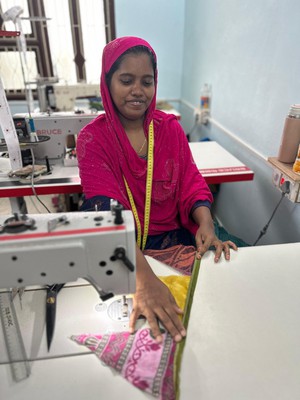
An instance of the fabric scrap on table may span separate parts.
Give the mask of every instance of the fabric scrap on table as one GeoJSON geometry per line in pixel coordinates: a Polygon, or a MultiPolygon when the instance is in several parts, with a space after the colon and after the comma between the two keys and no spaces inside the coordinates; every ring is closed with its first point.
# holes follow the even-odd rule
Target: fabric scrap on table
{"type": "Polygon", "coordinates": [[[159,276],[159,278],[169,289],[173,296],[176,301],[177,305],[184,311],[186,300],[186,298],[191,278],[190,276],[183,276],[169,275],[167,276],[159,276]]]}
{"type": "Polygon", "coordinates": [[[169,248],[161,250],[144,250],[143,253],[144,255],[149,256],[177,270],[181,273],[185,275],[191,275],[194,263],[196,250],[194,246],[176,245],[169,248]]]}
{"type": "Polygon", "coordinates": [[[126,332],[119,332],[111,334],[99,335],[84,335],[73,336],[70,338],[79,344],[86,346],[97,355],[97,357],[107,365],[119,372],[122,376],[136,387],[161,399],[175,400],[175,395],[173,373],[174,357],[176,344],[168,333],[162,333],[163,341],[159,343],[152,337],[149,328],[139,330],[133,334],[126,332]]]}

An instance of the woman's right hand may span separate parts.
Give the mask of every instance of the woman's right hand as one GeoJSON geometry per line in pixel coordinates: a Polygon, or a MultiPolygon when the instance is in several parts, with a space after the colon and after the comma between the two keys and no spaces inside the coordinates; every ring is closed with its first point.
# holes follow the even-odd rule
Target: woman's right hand
{"type": "Polygon", "coordinates": [[[164,328],[168,331],[176,342],[178,342],[186,335],[186,331],[179,316],[183,314],[183,310],[179,308],[173,296],[166,285],[162,282],[157,277],[153,272],[147,261],[139,248],[137,248],[137,258],[136,291],[133,300],[133,309],[130,318],[129,328],[132,333],[135,331],[135,325],[139,316],[142,315],[146,318],[149,324],[152,334],[158,342],[162,341],[161,332],[158,321],[162,324],[164,328]]]}

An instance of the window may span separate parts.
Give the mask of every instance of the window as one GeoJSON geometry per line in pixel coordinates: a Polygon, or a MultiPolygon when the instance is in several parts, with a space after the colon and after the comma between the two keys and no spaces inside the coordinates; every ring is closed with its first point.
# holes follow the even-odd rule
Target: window
{"type": "Polygon", "coordinates": [[[114,9],[114,0],[0,0],[0,17],[1,30],[13,31],[20,30],[15,21],[5,20],[5,12],[18,5],[22,9],[19,18],[26,42],[26,54],[18,50],[18,43],[15,37],[0,37],[0,74],[9,100],[25,98],[25,85],[32,85],[33,93],[36,98],[36,83],[38,79],[46,81],[57,77],[61,83],[75,84],[79,82],[94,83],[99,83],[100,75],[102,49],[107,42],[115,38],[114,9]]]}

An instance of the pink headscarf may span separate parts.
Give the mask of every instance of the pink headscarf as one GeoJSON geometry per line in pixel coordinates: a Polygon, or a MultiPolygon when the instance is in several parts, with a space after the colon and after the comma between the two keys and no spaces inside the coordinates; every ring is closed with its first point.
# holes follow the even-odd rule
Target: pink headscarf
{"type": "MultiPolygon", "coordinates": [[[[102,64],[101,81],[100,85],[102,100],[106,113],[110,120],[113,125],[119,126],[120,122],[111,99],[110,93],[106,83],[106,75],[110,70],[115,61],[125,52],[129,49],[136,46],[143,46],[148,48],[152,53],[156,62],[156,55],[149,43],[144,40],[140,38],[134,37],[122,37],[114,40],[109,43],[104,47],[102,60],[102,64]]],[[[145,119],[145,126],[147,132],[147,130],[152,118],[155,107],[156,101],[157,79],[157,68],[154,72],[155,84],[155,94],[151,103],[147,111],[147,116],[145,119]]]]}
{"type": "MultiPolygon", "coordinates": [[[[132,193],[138,213],[142,229],[144,224],[144,211],[147,165],[147,161],[139,157],[131,145],[112,101],[106,81],[106,76],[115,61],[128,49],[140,45],[147,47],[152,53],[156,61],[155,52],[145,40],[134,37],[123,37],[112,41],[106,45],[103,52],[101,80],[101,93],[105,112],[90,123],[80,132],[77,142],[77,150],[81,181],[85,195],[87,199],[99,195],[105,196],[118,200],[127,210],[131,208],[123,179],[124,175],[132,193]]],[[[148,138],[148,128],[152,119],[154,126],[154,162],[149,235],[160,234],[183,226],[195,233],[197,226],[190,220],[190,211],[196,200],[212,202],[212,196],[192,157],[185,134],[175,116],[155,110],[157,81],[157,69],[155,74],[155,95],[144,117],[144,133],[148,138]]]]}

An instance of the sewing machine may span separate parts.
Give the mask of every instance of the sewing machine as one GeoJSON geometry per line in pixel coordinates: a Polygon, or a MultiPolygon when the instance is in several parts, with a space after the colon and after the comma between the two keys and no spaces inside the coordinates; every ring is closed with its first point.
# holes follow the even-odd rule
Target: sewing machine
{"type": "Polygon", "coordinates": [[[6,216],[0,215],[0,256],[1,260],[0,277],[0,288],[25,287],[33,285],[48,285],[61,282],[73,282],[80,278],[84,278],[92,284],[103,299],[110,297],[114,294],[126,294],[135,292],[135,229],[133,217],[131,211],[123,211],[117,204],[112,211],[83,213],[79,212],[60,214],[38,214],[6,216]]]}
{"type": "Polygon", "coordinates": [[[78,83],[74,85],[65,85],[58,83],[51,84],[51,82],[43,84],[40,84],[38,88],[38,94],[40,107],[40,111],[46,111],[50,108],[56,111],[73,111],[75,106],[76,99],[81,98],[92,98],[90,97],[99,98],[100,96],[100,88],[99,84],[94,84],[78,83]]]}
{"type": "Polygon", "coordinates": [[[0,353],[0,364],[10,365],[13,380],[18,382],[29,377],[31,368],[28,361],[60,357],[65,354],[74,355],[74,347],[64,332],[65,328],[76,331],[80,325],[95,331],[121,330],[128,329],[128,323],[132,305],[132,295],[135,291],[135,228],[133,216],[130,211],[124,211],[120,205],[113,202],[110,211],[101,212],[40,214],[0,216],[0,313],[2,329],[0,329],[0,347],[7,350],[0,353]],[[58,292],[51,294],[55,286],[64,287],[58,298],[57,318],[56,315],[56,297],[58,292]],[[68,316],[74,314],[75,318],[71,321],[62,316],[66,311],[68,316]],[[15,298],[18,293],[20,302],[15,298]]]}
{"type": "MultiPolygon", "coordinates": [[[[34,122],[36,133],[38,137],[50,137],[50,139],[32,146],[36,164],[45,164],[46,157],[50,165],[58,164],[62,165],[67,163],[68,159],[65,159],[67,148],[75,148],[76,144],[76,136],[82,128],[95,118],[99,113],[91,113],[61,112],[55,112],[51,113],[38,113],[30,114],[34,122]]],[[[28,123],[30,115],[22,113],[20,114],[15,114],[13,118],[17,133],[19,138],[29,137],[30,133],[30,128],[28,123]]],[[[72,165],[77,165],[77,159],[74,159],[72,165]]]]}

